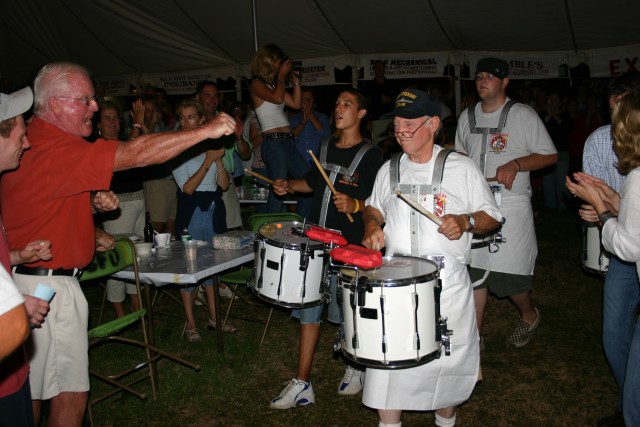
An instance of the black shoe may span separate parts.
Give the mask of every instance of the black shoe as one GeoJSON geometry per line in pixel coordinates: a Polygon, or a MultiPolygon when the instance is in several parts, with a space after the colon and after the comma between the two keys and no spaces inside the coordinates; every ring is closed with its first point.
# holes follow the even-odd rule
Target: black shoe
{"type": "Polygon", "coordinates": [[[625,424],[622,412],[618,411],[613,414],[602,418],[597,421],[597,427],[625,427],[625,424]]]}

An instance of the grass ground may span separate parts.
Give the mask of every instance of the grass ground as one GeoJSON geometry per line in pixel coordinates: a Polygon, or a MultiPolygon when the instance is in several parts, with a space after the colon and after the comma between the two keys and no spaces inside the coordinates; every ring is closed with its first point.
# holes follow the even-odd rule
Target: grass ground
{"type": "MultiPolygon", "coordinates": [[[[458,409],[458,426],[591,426],[600,417],[614,412],[616,398],[616,387],[607,367],[601,347],[601,307],[602,279],[582,273],[579,262],[580,231],[576,215],[546,213],[542,224],[537,227],[539,246],[534,288],[534,299],[542,315],[541,325],[533,341],[524,348],[516,349],[506,346],[505,339],[515,325],[518,315],[508,302],[490,298],[485,321],[485,350],[482,356],[484,381],[477,386],[469,401],[458,409]]],[[[238,333],[225,335],[225,354],[216,352],[215,334],[204,329],[207,317],[206,310],[197,308],[203,341],[192,345],[180,337],[183,323],[179,318],[157,315],[156,320],[157,344],[201,365],[202,369],[199,373],[163,360],[159,365],[160,389],[158,401],[142,401],[130,396],[116,396],[94,407],[93,412],[98,426],[377,426],[377,413],[361,405],[361,396],[338,396],[336,391],[344,369],[342,361],[333,357],[332,346],[336,327],[323,325],[314,364],[312,379],[317,401],[314,405],[283,411],[270,410],[268,405],[296,370],[298,325],[290,319],[287,310],[276,310],[264,346],[258,346],[262,329],[260,324],[237,320],[238,333]]],[[[413,412],[403,415],[403,426],[433,426],[434,413],[413,412]]],[[[100,350],[93,355],[91,363],[115,363],[126,358],[125,354],[110,350],[100,350]]],[[[88,287],[87,292],[94,320],[102,293],[99,287],[88,287]]],[[[181,314],[181,307],[166,297],[160,301],[157,311],[181,314]]],[[[136,386],[150,393],[150,383],[142,382],[136,386]]],[[[237,315],[244,312],[240,302],[233,310],[237,315]]],[[[102,390],[102,385],[92,381],[93,390],[102,390]]]]}

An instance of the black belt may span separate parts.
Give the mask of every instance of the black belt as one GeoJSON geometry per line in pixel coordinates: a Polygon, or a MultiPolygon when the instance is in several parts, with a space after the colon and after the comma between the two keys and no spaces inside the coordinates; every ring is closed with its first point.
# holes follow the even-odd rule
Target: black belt
{"type": "Polygon", "coordinates": [[[19,274],[37,276],[64,276],[79,277],[82,273],[82,269],[75,268],[73,269],[49,269],[41,267],[30,267],[22,265],[14,266],[13,272],[19,274]]]}
{"type": "Polygon", "coordinates": [[[275,132],[273,133],[267,133],[263,135],[264,139],[268,140],[275,139],[294,139],[294,134],[290,132],[275,132]]]}

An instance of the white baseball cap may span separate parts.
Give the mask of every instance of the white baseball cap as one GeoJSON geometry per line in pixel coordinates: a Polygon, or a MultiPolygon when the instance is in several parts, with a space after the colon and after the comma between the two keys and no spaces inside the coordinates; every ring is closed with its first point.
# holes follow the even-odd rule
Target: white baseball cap
{"type": "Polygon", "coordinates": [[[7,120],[22,114],[29,110],[33,103],[33,93],[31,87],[26,87],[11,94],[0,93],[0,121],[7,120]]]}

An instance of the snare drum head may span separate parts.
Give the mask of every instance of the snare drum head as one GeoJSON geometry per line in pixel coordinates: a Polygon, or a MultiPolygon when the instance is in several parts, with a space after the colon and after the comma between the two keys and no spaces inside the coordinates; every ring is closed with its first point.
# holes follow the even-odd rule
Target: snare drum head
{"type": "Polygon", "coordinates": [[[304,233],[302,227],[302,223],[295,221],[276,221],[267,223],[259,227],[257,233],[258,239],[265,241],[273,246],[291,249],[299,249],[301,244],[309,243],[309,247],[313,249],[322,247],[322,243],[308,238],[304,233]]]}
{"type": "MultiPolygon", "coordinates": [[[[420,283],[427,282],[439,276],[439,270],[436,264],[432,261],[421,258],[406,256],[387,256],[382,259],[382,266],[373,269],[359,270],[360,277],[367,277],[370,284],[374,286],[395,285],[400,285],[407,284],[413,281],[420,283]]],[[[356,270],[344,268],[340,270],[340,277],[346,280],[350,280],[355,277],[356,270]]]]}

